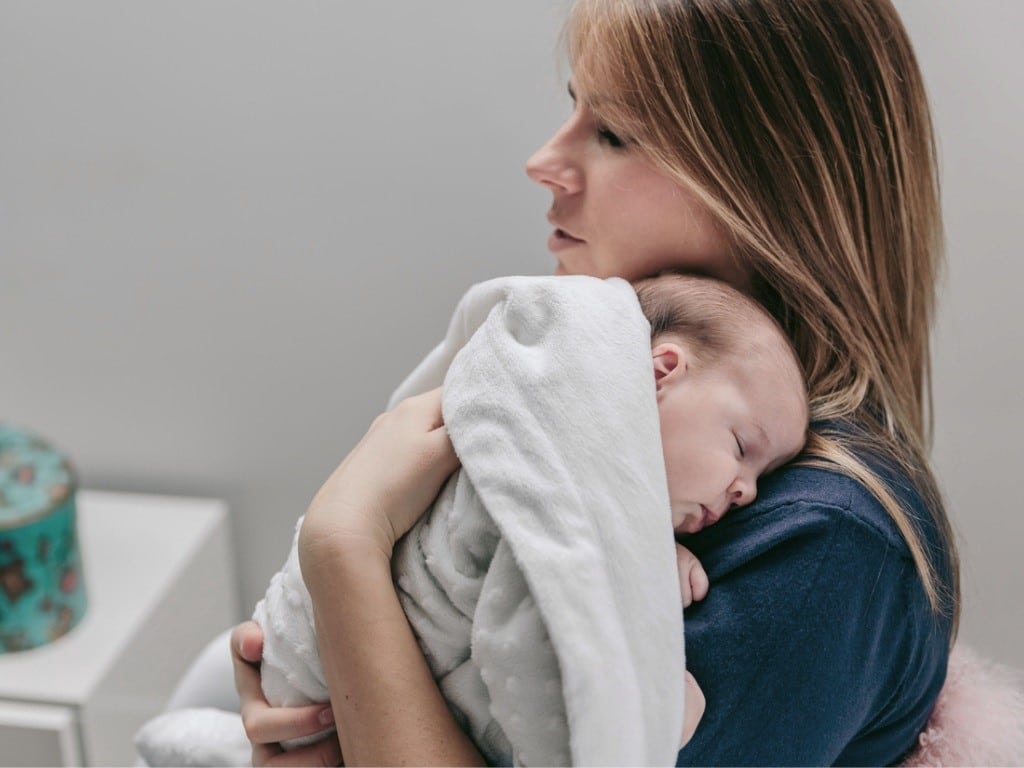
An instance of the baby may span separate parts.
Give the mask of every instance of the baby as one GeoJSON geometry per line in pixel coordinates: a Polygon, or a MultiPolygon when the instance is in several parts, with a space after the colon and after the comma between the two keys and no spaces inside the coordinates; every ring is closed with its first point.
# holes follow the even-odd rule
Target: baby
{"type": "MultiPolygon", "coordinates": [[[[676,533],[690,534],[718,521],[731,507],[747,505],[756,497],[757,479],[795,457],[804,445],[808,419],[806,387],[797,358],[784,332],[760,305],[722,282],[690,276],[665,275],[633,284],[643,312],[651,325],[652,356],[673,526],[676,533]]],[[[705,597],[708,586],[707,574],[690,551],[682,547],[679,556],[684,606],[705,597]]]]}
{"type": "MultiPolygon", "coordinates": [[[[783,331],[757,303],[717,280],[690,276],[666,275],[636,283],[634,288],[651,330],[651,357],[673,528],[678,533],[692,533],[718,520],[730,507],[749,503],[755,497],[757,478],[793,458],[803,446],[808,418],[807,399],[799,365],[783,331]]],[[[460,665],[470,654],[470,633],[451,635],[437,630],[437,626],[463,626],[465,617],[475,617],[480,584],[462,584],[452,597],[458,605],[456,624],[436,623],[431,613],[448,609],[435,593],[412,594],[407,579],[398,578],[400,598],[432,669],[452,707],[489,760],[507,759],[509,742],[490,714],[482,682],[469,679],[480,672],[471,666],[445,667],[452,658],[460,665]],[[464,697],[457,707],[450,695],[458,689],[464,697]],[[431,648],[431,637],[443,647],[431,648]]],[[[282,640],[264,645],[263,685],[271,704],[288,705],[328,700],[310,623],[275,615],[269,598],[258,605],[254,617],[264,628],[268,638],[276,633],[282,640]]],[[[308,602],[292,550],[289,562],[271,585],[294,606],[308,602]]],[[[680,557],[680,569],[687,574],[683,595],[685,605],[705,595],[708,581],[696,559],[684,550],[680,557]]],[[[499,534],[488,518],[474,527],[469,538],[473,571],[489,572],[478,550],[499,534]]],[[[411,535],[397,545],[393,562],[396,575],[424,569],[415,546],[405,546],[411,535]]],[[[555,743],[564,737],[564,717],[546,720],[544,737],[555,743]]],[[[537,679],[558,680],[558,668],[531,670],[537,679]]],[[[519,638],[525,643],[550,642],[542,631],[519,638]]],[[[688,707],[688,735],[694,729],[693,710],[688,707]]],[[[458,537],[458,533],[441,526],[441,537],[458,537]]],[[[434,504],[444,506],[451,482],[434,504]]],[[[433,509],[420,524],[429,524],[433,509]]]]}

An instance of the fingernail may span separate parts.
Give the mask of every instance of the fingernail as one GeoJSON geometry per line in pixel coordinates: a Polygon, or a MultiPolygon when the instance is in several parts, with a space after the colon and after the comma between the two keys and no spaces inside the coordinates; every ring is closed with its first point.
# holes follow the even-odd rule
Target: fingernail
{"type": "Polygon", "coordinates": [[[320,724],[325,726],[334,724],[334,720],[332,708],[328,707],[321,711],[318,717],[320,724]]]}

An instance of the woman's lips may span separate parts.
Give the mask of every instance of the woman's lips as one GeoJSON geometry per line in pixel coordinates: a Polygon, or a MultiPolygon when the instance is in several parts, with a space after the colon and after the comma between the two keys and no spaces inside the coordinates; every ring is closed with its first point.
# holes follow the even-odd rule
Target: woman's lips
{"type": "Polygon", "coordinates": [[[549,237],[547,245],[550,252],[557,252],[586,242],[570,235],[563,230],[556,228],[549,237]]]}

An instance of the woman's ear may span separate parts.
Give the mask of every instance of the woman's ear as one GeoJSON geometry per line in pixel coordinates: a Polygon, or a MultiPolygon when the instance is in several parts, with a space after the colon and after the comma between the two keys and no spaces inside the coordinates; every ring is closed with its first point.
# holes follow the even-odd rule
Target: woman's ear
{"type": "Polygon", "coordinates": [[[688,356],[686,351],[680,344],[673,342],[661,342],[652,348],[652,356],[655,381],[657,391],[661,391],[666,385],[679,380],[685,375],[688,369],[688,356]]]}

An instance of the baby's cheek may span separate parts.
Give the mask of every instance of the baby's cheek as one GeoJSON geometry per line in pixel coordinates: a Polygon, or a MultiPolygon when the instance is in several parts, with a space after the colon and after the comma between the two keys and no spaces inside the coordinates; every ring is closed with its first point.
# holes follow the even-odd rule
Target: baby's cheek
{"type": "Polygon", "coordinates": [[[672,508],[672,524],[673,530],[678,529],[685,519],[685,515],[680,509],[672,508]]]}

